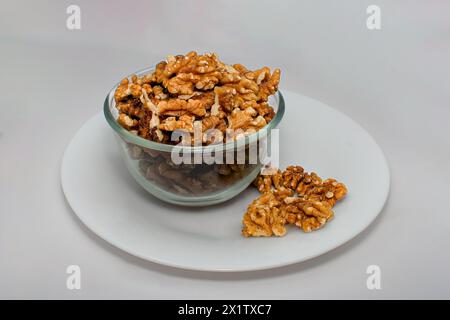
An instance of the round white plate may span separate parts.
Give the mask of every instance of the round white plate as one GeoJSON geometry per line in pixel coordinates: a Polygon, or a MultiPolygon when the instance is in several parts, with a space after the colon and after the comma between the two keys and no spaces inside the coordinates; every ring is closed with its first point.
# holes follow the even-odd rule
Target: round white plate
{"type": "Polygon", "coordinates": [[[335,217],[321,230],[307,234],[294,227],[289,228],[286,236],[281,238],[245,238],[241,236],[241,219],[248,205],[259,194],[251,186],[241,194],[225,203],[208,207],[196,208],[183,207],[167,204],[150,195],[133,180],[121,159],[115,139],[102,114],[93,117],[79,130],[65,151],[61,172],[62,186],[68,202],[82,222],[96,234],[113,245],[133,255],[158,263],[180,268],[213,271],[242,271],[266,269],[303,261],[318,256],[343,244],[364,230],[377,216],[385,203],[389,190],[389,171],[384,155],[376,143],[367,132],[345,115],[317,101],[298,94],[285,91],[286,113],[280,125],[280,166],[283,170],[288,165],[295,164],[302,165],[307,171],[314,171],[324,178],[333,177],[345,183],[349,190],[349,195],[335,206],[335,217]]]}

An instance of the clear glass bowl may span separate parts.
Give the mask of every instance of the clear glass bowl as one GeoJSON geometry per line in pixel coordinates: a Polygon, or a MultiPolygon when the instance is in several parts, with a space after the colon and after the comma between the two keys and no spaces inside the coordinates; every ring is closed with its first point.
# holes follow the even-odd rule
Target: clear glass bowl
{"type": "MultiPolygon", "coordinates": [[[[190,151],[193,159],[206,153],[214,155],[221,154],[235,160],[240,159],[236,164],[201,163],[187,164],[183,163],[177,164],[172,159],[172,152],[180,152],[180,147],[147,140],[129,132],[117,123],[118,112],[115,105],[114,93],[118,85],[117,83],[106,97],[104,104],[104,114],[109,125],[114,130],[123,159],[128,170],[137,182],[147,191],[161,200],[174,204],[188,206],[205,206],[220,203],[232,198],[248,187],[260,172],[262,164],[253,157],[249,155],[264,142],[270,141],[271,130],[279,124],[285,112],[285,106],[283,96],[279,91],[269,98],[269,103],[274,109],[276,113],[273,119],[263,128],[257,132],[240,139],[236,142],[230,142],[217,145],[190,147],[183,147],[183,151],[190,151]]],[[[134,73],[139,76],[154,71],[150,68],[134,73]]]]}

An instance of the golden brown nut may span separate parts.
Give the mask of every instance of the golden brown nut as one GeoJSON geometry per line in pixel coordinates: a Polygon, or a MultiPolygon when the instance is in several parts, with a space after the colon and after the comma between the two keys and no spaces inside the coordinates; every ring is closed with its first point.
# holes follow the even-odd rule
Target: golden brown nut
{"type": "Polygon", "coordinates": [[[248,108],[243,111],[236,107],[228,117],[229,129],[233,129],[235,132],[235,135],[240,134],[236,132],[239,129],[245,132],[254,132],[265,126],[267,124],[264,118],[260,116],[257,116],[257,112],[252,108],[248,108]]]}
{"type": "Polygon", "coordinates": [[[230,86],[225,85],[223,86],[217,86],[214,88],[215,98],[215,104],[219,107],[218,111],[221,110],[225,111],[229,113],[230,112],[235,108],[239,106],[237,100],[237,93],[236,89],[230,86]]]}
{"type": "Polygon", "coordinates": [[[285,223],[286,225],[286,219],[284,218],[280,209],[280,203],[272,193],[265,193],[253,201],[249,206],[243,218],[243,227],[242,234],[246,237],[259,237],[263,236],[265,237],[274,235],[277,236],[283,236],[286,232],[285,223]]]}
{"type": "Polygon", "coordinates": [[[253,71],[249,71],[245,72],[245,77],[249,79],[254,81],[257,85],[259,85],[266,79],[270,77],[270,69],[267,67],[266,67],[261,68],[261,69],[253,71]]]}
{"type": "Polygon", "coordinates": [[[118,103],[117,103],[116,107],[121,114],[123,114],[134,117],[135,118],[140,118],[144,116],[144,111],[140,104],[140,101],[137,99],[127,99],[129,100],[124,100],[118,103]]]}
{"type": "Polygon", "coordinates": [[[334,179],[327,179],[320,184],[309,189],[306,193],[307,197],[312,200],[320,201],[324,201],[328,203],[332,208],[337,201],[342,199],[347,193],[347,189],[344,184],[339,182],[334,179]]]}
{"type": "Polygon", "coordinates": [[[260,193],[268,193],[272,191],[272,182],[270,176],[260,175],[258,175],[256,179],[255,179],[253,183],[260,193]]]}
{"type": "Polygon", "coordinates": [[[305,175],[304,170],[301,166],[290,166],[286,168],[286,169],[283,173],[283,185],[287,188],[289,188],[295,190],[298,184],[302,180],[305,175]]]}
{"type": "Polygon", "coordinates": [[[174,117],[169,117],[165,119],[159,124],[158,128],[162,130],[169,131],[181,130],[185,130],[188,132],[193,132],[194,130],[194,123],[195,117],[193,116],[183,115],[178,118],[174,117]]]}
{"type": "Polygon", "coordinates": [[[293,190],[286,188],[282,186],[273,191],[273,193],[276,197],[278,199],[281,201],[284,201],[287,197],[291,197],[293,194],[294,193],[293,190]]]}
{"type": "Polygon", "coordinates": [[[280,69],[275,69],[272,75],[271,74],[269,78],[267,81],[263,81],[261,84],[258,94],[258,101],[267,101],[268,97],[273,94],[277,91],[281,73],[280,69]]]}
{"type": "Polygon", "coordinates": [[[138,125],[138,121],[132,118],[125,114],[120,114],[118,118],[118,122],[123,128],[128,129],[135,129],[138,125]]]}
{"type": "Polygon", "coordinates": [[[217,116],[209,116],[202,119],[202,131],[204,132],[208,130],[208,129],[212,129],[219,125],[220,124],[222,120],[217,116]]]}
{"type": "MultiPolygon", "coordinates": [[[[250,213],[261,207],[265,202],[259,199],[270,199],[277,209],[272,211],[266,206],[262,212],[266,212],[266,215],[275,215],[287,224],[292,224],[297,226],[305,232],[310,232],[318,229],[325,225],[325,223],[333,218],[334,214],[332,208],[336,202],[344,197],[347,193],[347,189],[343,183],[338,182],[334,179],[322,180],[315,172],[309,173],[305,172],[303,168],[299,166],[288,166],[284,172],[271,168],[272,175],[260,175],[255,179],[254,184],[263,195],[258,198],[252,203],[244,216],[244,222],[245,236],[260,235],[273,235],[268,230],[270,229],[266,223],[264,228],[251,219],[250,213]]],[[[277,228],[281,231],[281,225],[277,228]]]]}
{"type": "Polygon", "coordinates": [[[324,218],[316,217],[312,217],[302,216],[302,218],[298,219],[295,224],[303,230],[303,231],[308,233],[316,230],[324,226],[324,224],[328,221],[324,218]]]}
{"type": "Polygon", "coordinates": [[[155,99],[160,100],[164,100],[168,98],[168,96],[164,91],[163,87],[162,87],[158,85],[152,88],[153,94],[155,98],[155,99]]]}
{"type": "Polygon", "coordinates": [[[117,88],[114,94],[114,96],[116,103],[122,101],[126,98],[130,96],[135,97],[135,98],[140,96],[141,94],[142,87],[138,84],[133,82],[133,78],[134,80],[136,79],[132,77],[131,81],[127,78],[123,79],[117,88]]]}
{"type": "MultiPolygon", "coordinates": [[[[166,60],[157,64],[154,72],[140,76],[133,75],[128,79],[123,79],[117,88],[114,95],[117,108],[121,115],[118,120],[123,127],[146,139],[167,143],[169,139],[171,128],[177,129],[184,126],[179,121],[182,116],[194,116],[196,121],[201,121],[203,130],[218,129],[224,136],[229,129],[238,130],[230,138],[235,138],[258,131],[273,119],[275,113],[273,109],[267,102],[267,96],[276,92],[279,80],[279,70],[275,70],[272,74],[267,66],[252,72],[241,65],[228,65],[219,60],[215,53],[200,55],[193,51],[185,55],[167,56],[166,60]],[[166,117],[176,117],[163,122],[166,117]],[[129,119],[138,121],[137,124],[129,119]]],[[[215,139],[202,139],[202,144],[211,144],[215,139]]]]}
{"type": "Polygon", "coordinates": [[[189,99],[188,101],[179,99],[171,99],[167,100],[163,100],[158,103],[157,107],[157,111],[159,115],[172,116],[180,116],[184,115],[189,114],[197,116],[204,116],[206,113],[205,106],[198,100],[189,99]]]}
{"type": "Polygon", "coordinates": [[[330,206],[325,202],[314,201],[306,200],[301,197],[288,197],[283,200],[286,205],[282,208],[283,212],[287,217],[288,223],[294,224],[301,228],[306,232],[310,232],[323,226],[328,221],[333,218],[334,214],[330,206]]]}
{"type": "Polygon", "coordinates": [[[254,184],[257,188],[260,193],[266,193],[271,191],[273,186],[276,190],[282,187],[282,174],[281,170],[277,169],[275,171],[270,174],[262,175],[262,174],[257,177],[254,182],[254,184]]]}

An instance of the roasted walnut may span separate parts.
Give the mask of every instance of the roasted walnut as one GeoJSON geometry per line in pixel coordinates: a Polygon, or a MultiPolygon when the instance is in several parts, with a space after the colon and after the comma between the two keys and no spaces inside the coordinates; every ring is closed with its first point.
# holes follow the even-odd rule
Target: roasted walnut
{"type": "Polygon", "coordinates": [[[245,215],[244,214],[243,223],[244,227],[242,232],[245,237],[254,236],[252,237],[269,236],[282,236],[287,232],[285,227],[286,221],[280,209],[280,203],[272,193],[265,193],[253,201],[249,206],[245,215]]]}
{"type": "MultiPolygon", "coordinates": [[[[200,55],[193,51],[184,55],[168,56],[166,60],[157,64],[154,72],[140,76],[134,75],[121,81],[114,94],[116,106],[119,113],[118,123],[126,129],[132,131],[146,139],[163,143],[171,143],[169,138],[171,131],[182,128],[192,132],[189,119],[187,123],[185,116],[194,117],[194,121],[201,121],[203,131],[214,128],[219,130],[224,134],[231,129],[240,131],[231,137],[236,138],[259,130],[272,120],[275,114],[274,110],[267,102],[268,96],[276,92],[280,78],[279,68],[272,73],[268,67],[252,71],[241,65],[229,65],[219,60],[218,55],[211,53],[200,55]]],[[[216,141],[213,139],[202,139],[202,143],[206,145],[216,141]]]]}
{"type": "MultiPolygon", "coordinates": [[[[299,166],[289,166],[282,172],[279,170],[272,168],[265,172],[273,174],[260,175],[255,179],[254,184],[262,195],[253,202],[245,214],[243,219],[244,227],[243,232],[244,236],[262,236],[283,235],[284,232],[275,233],[269,232],[271,225],[267,223],[261,224],[267,220],[267,216],[274,216],[281,223],[296,225],[305,232],[310,232],[319,229],[334,216],[333,207],[337,201],[342,199],[347,194],[347,189],[344,184],[333,179],[322,180],[315,172],[309,173],[305,172],[303,168],[299,166]],[[265,218],[258,220],[253,217],[260,217],[261,215],[255,216],[256,207],[261,212],[265,213],[265,218]],[[260,223],[255,223],[256,219],[260,223]]],[[[283,226],[277,225],[277,230],[285,230],[283,226]]]]}

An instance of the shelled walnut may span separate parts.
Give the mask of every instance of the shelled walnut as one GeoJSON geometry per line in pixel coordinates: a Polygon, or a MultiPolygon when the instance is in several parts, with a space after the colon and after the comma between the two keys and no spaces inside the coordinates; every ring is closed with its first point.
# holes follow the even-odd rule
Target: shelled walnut
{"type": "Polygon", "coordinates": [[[240,180],[254,170],[257,164],[208,164],[204,163],[198,164],[185,164],[187,163],[175,164],[172,160],[171,153],[144,148],[128,142],[127,147],[130,158],[138,161],[138,169],[141,175],[147,179],[154,182],[158,187],[168,191],[182,195],[191,195],[200,196],[222,191],[226,187],[240,180]]]}
{"type": "MultiPolygon", "coordinates": [[[[272,74],[267,66],[252,72],[240,64],[228,65],[221,61],[215,53],[200,55],[193,51],[184,55],[168,56],[166,60],[157,64],[154,72],[140,76],[133,75],[129,78],[123,79],[115,91],[114,96],[116,107],[119,112],[118,123],[127,130],[134,132],[145,139],[163,143],[173,144],[170,138],[173,130],[182,129],[192,132],[191,122],[198,121],[202,122],[201,130],[216,129],[223,133],[230,129],[241,130],[246,134],[257,131],[271,121],[275,114],[274,110],[268,103],[268,97],[277,91],[280,78],[280,69],[275,69],[272,74]],[[186,117],[190,117],[188,122],[186,117]]],[[[209,139],[202,139],[202,143],[206,145],[213,142],[209,139]]]]}
{"type": "Polygon", "coordinates": [[[265,193],[253,201],[243,219],[244,226],[243,235],[247,237],[252,236],[258,237],[261,236],[270,236],[274,235],[279,236],[283,236],[286,232],[285,224],[286,224],[285,216],[282,211],[280,201],[276,198],[274,194],[269,192],[270,193],[265,193]]]}
{"type": "MultiPolygon", "coordinates": [[[[166,60],[158,63],[153,71],[139,76],[133,75],[122,80],[114,92],[114,101],[118,114],[117,123],[130,132],[147,140],[173,145],[181,142],[185,146],[195,143],[203,146],[222,142],[255,132],[270,122],[275,115],[275,111],[269,104],[268,97],[276,93],[280,79],[280,70],[276,69],[272,71],[267,67],[251,71],[239,64],[227,64],[221,61],[215,53],[198,54],[192,51],[184,55],[169,55],[166,60]],[[196,137],[198,130],[202,135],[196,137]],[[182,129],[186,134],[177,132],[182,129]]],[[[170,152],[165,152],[147,149],[131,143],[127,139],[128,155],[132,160],[137,161],[140,175],[153,182],[152,184],[165,190],[184,195],[203,195],[219,192],[253,172],[257,164],[250,164],[246,157],[245,164],[239,165],[227,164],[229,159],[210,164],[205,163],[188,165],[173,163],[170,152]]]]}
{"type": "Polygon", "coordinates": [[[260,175],[255,179],[254,184],[261,195],[250,204],[244,216],[242,234],[246,237],[273,236],[281,236],[285,234],[285,224],[295,225],[305,232],[311,232],[324,226],[326,222],[334,218],[333,206],[347,194],[347,189],[344,184],[333,179],[322,180],[316,173],[307,173],[301,166],[288,166],[285,171],[275,170],[269,175],[260,175]],[[275,226],[279,232],[273,232],[274,221],[278,222],[275,226]]]}

